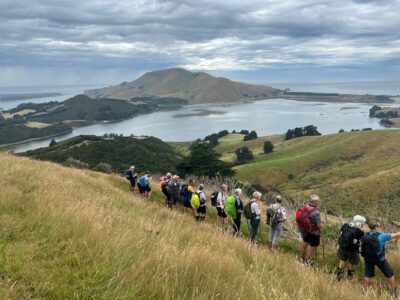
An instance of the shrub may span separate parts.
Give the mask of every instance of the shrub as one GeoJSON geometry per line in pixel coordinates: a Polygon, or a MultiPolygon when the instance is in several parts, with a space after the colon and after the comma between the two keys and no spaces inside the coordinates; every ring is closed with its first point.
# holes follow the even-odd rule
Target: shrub
{"type": "Polygon", "coordinates": [[[111,172],[112,174],[112,167],[111,165],[106,163],[101,162],[95,166],[94,169],[95,170],[101,172],[110,174],[111,172]]]}
{"type": "Polygon", "coordinates": [[[254,159],[254,157],[252,153],[249,149],[248,147],[244,147],[237,149],[235,152],[237,157],[237,161],[240,162],[245,162],[254,159]]]}
{"type": "Polygon", "coordinates": [[[68,157],[68,158],[64,163],[65,166],[80,169],[87,169],[89,168],[89,164],[86,163],[72,157],[68,157]]]}
{"type": "Polygon", "coordinates": [[[274,148],[274,146],[272,142],[270,141],[265,141],[264,143],[263,150],[264,148],[264,153],[272,153],[274,148]]]}

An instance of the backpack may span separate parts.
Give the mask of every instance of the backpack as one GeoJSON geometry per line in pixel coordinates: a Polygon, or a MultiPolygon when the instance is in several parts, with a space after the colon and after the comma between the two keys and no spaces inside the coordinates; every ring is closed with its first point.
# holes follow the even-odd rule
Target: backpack
{"type": "Polygon", "coordinates": [[[378,235],[379,237],[380,233],[373,234],[367,233],[363,236],[361,246],[361,254],[367,262],[368,261],[376,262],[379,261],[384,255],[385,254],[380,252],[379,246],[378,235]]]}
{"type": "Polygon", "coordinates": [[[146,175],[145,177],[144,175],[140,177],[138,181],[138,183],[141,184],[139,185],[143,187],[148,186],[148,178],[147,180],[146,175]]]}
{"type": "Polygon", "coordinates": [[[318,231],[319,229],[316,225],[312,225],[310,221],[310,214],[317,210],[316,209],[315,207],[308,209],[307,205],[302,206],[304,207],[298,209],[296,213],[296,221],[298,226],[301,231],[305,232],[318,231]]]}
{"type": "Polygon", "coordinates": [[[275,209],[271,206],[267,209],[266,214],[266,219],[267,225],[276,226],[280,221],[280,212],[281,206],[275,209]]]}
{"type": "Polygon", "coordinates": [[[128,169],[127,171],[126,169],[125,176],[127,180],[130,180],[133,176],[133,171],[132,173],[130,169],[128,169]]]}
{"type": "Polygon", "coordinates": [[[192,192],[190,192],[188,188],[190,186],[187,184],[182,184],[180,187],[180,193],[182,200],[182,202],[187,203],[191,201],[192,196],[192,192]]]}
{"type": "Polygon", "coordinates": [[[245,218],[249,220],[253,218],[253,215],[251,211],[251,204],[255,201],[250,201],[246,203],[243,208],[243,214],[245,217],[245,218]]]}
{"type": "Polygon", "coordinates": [[[211,198],[211,205],[213,206],[217,206],[218,200],[217,202],[218,198],[219,191],[216,191],[212,193],[211,198]]]}
{"type": "Polygon", "coordinates": [[[193,209],[198,209],[200,206],[200,197],[198,193],[193,193],[190,200],[190,203],[193,209]]]}
{"type": "Polygon", "coordinates": [[[225,206],[225,210],[228,215],[231,219],[235,219],[236,217],[236,207],[235,202],[236,204],[236,198],[233,196],[229,196],[226,201],[225,206]]]}
{"type": "Polygon", "coordinates": [[[344,224],[342,228],[341,234],[339,238],[339,246],[342,250],[349,251],[356,251],[357,249],[358,240],[356,238],[356,228],[351,227],[347,224],[344,224]]]}

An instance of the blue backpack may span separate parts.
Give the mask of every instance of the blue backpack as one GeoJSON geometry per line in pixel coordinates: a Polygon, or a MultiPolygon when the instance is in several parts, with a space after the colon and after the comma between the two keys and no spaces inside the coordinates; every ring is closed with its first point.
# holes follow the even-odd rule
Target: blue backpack
{"type": "Polygon", "coordinates": [[[143,176],[140,177],[138,181],[138,183],[141,185],[139,186],[145,187],[143,186],[148,186],[148,179],[147,177],[143,175],[143,176]]]}
{"type": "Polygon", "coordinates": [[[191,201],[192,196],[192,192],[190,192],[188,188],[190,186],[187,184],[182,184],[180,187],[180,193],[182,200],[182,202],[187,203],[191,201]]]}

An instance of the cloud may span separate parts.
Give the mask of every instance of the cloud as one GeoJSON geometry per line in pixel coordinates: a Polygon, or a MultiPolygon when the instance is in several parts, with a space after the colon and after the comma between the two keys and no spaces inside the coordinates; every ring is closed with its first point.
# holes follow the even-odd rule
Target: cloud
{"type": "MultiPolygon", "coordinates": [[[[217,0],[158,0],[115,1],[107,0],[78,1],[58,0],[22,0],[18,1],[2,0],[0,6],[0,68],[32,70],[42,68],[53,70],[77,67],[89,70],[120,70],[124,75],[129,70],[143,70],[168,66],[182,66],[193,70],[216,71],[244,71],[293,66],[351,67],[367,63],[379,64],[400,58],[400,20],[397,13],[400,9],[400,0],[369,1],[343,0],[332,1],[324,0],[255,0],[245,4],[238,0],[227,1],[217,0]]],[[[0,75],[0,80],[11,77],[12,71],[0,75]]]]}

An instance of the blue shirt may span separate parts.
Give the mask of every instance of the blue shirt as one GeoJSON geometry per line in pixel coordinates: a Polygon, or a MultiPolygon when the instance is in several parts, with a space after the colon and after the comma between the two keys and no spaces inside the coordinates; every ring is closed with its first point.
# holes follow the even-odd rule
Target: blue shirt
{"type": "MultiPolygon", "coordinates": [[[[385,243],[390,240],[391,240],[392,236],[390,233],[381,233],[378,237],[379,253],[382,254],[380,259],[381,261],[385,260],[385,243]]],[[[371,230],[369,233],[369,234],[376,235],[378,232],[375,230],[371,230]]]]}

